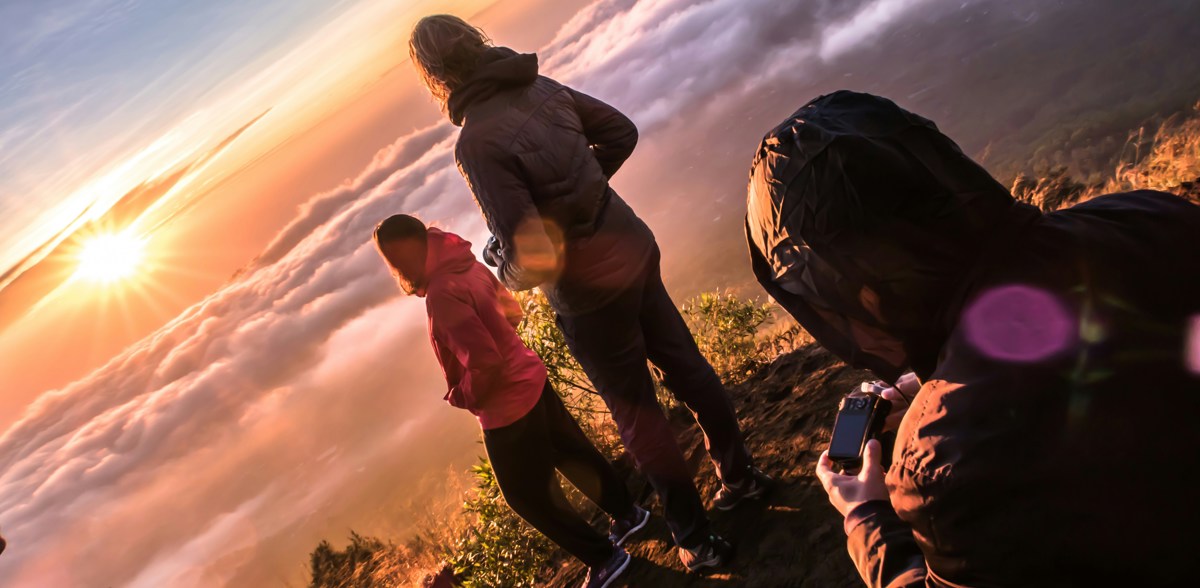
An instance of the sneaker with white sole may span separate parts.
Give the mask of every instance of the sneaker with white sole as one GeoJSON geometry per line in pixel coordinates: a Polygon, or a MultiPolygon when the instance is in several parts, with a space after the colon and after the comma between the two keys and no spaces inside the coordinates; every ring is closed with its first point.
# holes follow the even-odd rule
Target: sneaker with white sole
{"type": "Polygon", "coordinates": [[[615,546],[613,556],[602,566],[590,568],[584,588],[608,588],[628,567],[632,558],[625,550],[615,546]]]}
{"type": "Polygon", "coordinates": [[[774,484],[774,480],[757,468],[750,467],[747,477],[736,485],[723,484],[713,501],[714,508],[724,511],[730,510],[746,500],[763,497],[768,493],[774,484]]]}
{"type": "Polygon", "coordinates": [[[700,545],[690,548],[679,547],[679,555],[682,562],[689,572],[699,572],[703,570],[720,567],[728,563],[732,555],[733,549],[732,545],[717,535],[713,534],[706,538],[700,545]]]}
{"type": "Polygon", "coordinates": [[[626,519],[613,519],[610,529],[609,538],[615,546],[623,546],[629,538],[645,527],[650,518],[650,511],[635,505],[633,515],[626,519]]]}

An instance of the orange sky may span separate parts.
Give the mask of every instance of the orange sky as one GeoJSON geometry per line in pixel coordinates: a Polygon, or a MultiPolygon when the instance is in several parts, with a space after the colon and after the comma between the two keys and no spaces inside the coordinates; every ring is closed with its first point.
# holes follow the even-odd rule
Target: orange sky
{"type": "MultiPolygon", "coordinates": [[[[103,510],[138,528],[138,537],[128,537],[119,558],[101,557],[86,569],[38,558],[32,538],[14,520],[27,505],[9,503],[0,523],[10,541],[0,584],[20,586],[69,586],[97,577],[131,578],[135,585],[174,585],[179,583],[259,585],[299,580],[303,555],[321,537],[342,537],[346,520],[365,532],[401,535],[412,529],[412,499],[427,494],[398,493],[393,473],[373,466],[384,460],[419,472],[463,470],[446,462],[447,456],[470,456],[477,432],[469,415],[439,410],[433,422],[424,416],[440,398],[438,372],[423,340],[407,329],[379,332],[374,320],[350,322],[328,344],[351,350],[340,358],[279,356],[279,364],[310,362],[308,377],[282,385],[242,383],[262,394],[238,420],[239,440],[233,445],[210,437],[218,430],[191,418],[172,428],[197,448],[200,465],[168,460],[157,466],[138,465],[115,484],[135,484],[103,510]],[[398,371],[420,394],[372,393],[340,416],[309,390],[349,387],[387,392],[398,371]],[[403,350],[404,363],[365,364],[352,351],[362,345],[403,350]],[[439,438],[438,452],[387,459],[387,448],[421,446],[414,434],[439,438]],[[162,503],[192,511],[165,526],[150,505],[162,503]],[[208,551],[212,560],[190,569],[185,563],[208,551]],[[236,531],[239,543],[204,541],[236,531]],[[193,534],[191,542],[174,544],[170,535],[193,534]],[[261,497],[280,492],[287,497],[265,503],[261,497]],[[238,508],[223,515],[202,514],[213,509],[238,508]],[[314,425],[322,427],[322,436],[304,435],[314,425]],[[280,529],[303,529],[271,540],[280,529]],[[376,514],[363,523],[363,507],[376,514]],[[360,411],[383,418],[362,420],[360,411]]],[[[334,89],[301,91],[291,86],[261,101],[235,96],[237,115],[214,117],[211,132],[189,150],[157,160],[163,172],[204,161],[136,223],[147,237],[147,258],[133,278],[106,285],[74,279],[37,301],[15,321],[0,328],[0,425],[3,459],[20,459],[23,432],[15,423],[23,414],[35,437],[50,434],[48,427],[29,422],[41,404],[57,401],[51,390],[75,383],[157,330],[162,333],[251,262],[313,196],[352,179],[396,138],[443,121],[408,65],[402,39],[412,19],[381,19],[379,14],[458,10],[520,50],[534,50],[548,41],[579,4],[547,0],[523,0],[480,12],[481,2],[381,2],[376,14],[348,20],[365,31],[342,25],[345,35],[376,48],[374,58],[353,60],[325,47],[327,64],[302,63],[305,69],[325,72],[334,89]],[[266,111],[264,115],[215,156],[208,150],[266,111]],[[317,95],[324,103],[305,102],[317,95]]],[[[95,514],[65,519],[57,549],[87,559],[105,545],[95,514]]],[[[76,251],[68,248],[43,262],[53,276],[73,272],[76,251]]],[[[148,143],[165,145],[202,127],[187,123],[148,143]]],[[[123,436],[143,434],[135,418],[113,417],[123,436]]],[[[404,324],[419,325],[402,299],[379,310],[402,313],[404,324]]],[[[298,39],[291,59],[313,53],[311,40],[298,39]]],[[[42,413],[64,422],[72,420],[73,407],[42,413]]],[[[445,476],[433,488],[421,476],[401,483],[422,483],[423,492],[440,492],[445,476]]],[[[205,410],[223,412],[231,400],[208,399],[205,410]]],[[[0,481],[9,497],[28,495],[7,484],[18,477],[0,481]]],[[[72,465],[52,466],[51,477],[61,479],[72,465]]],[[[116,440],[107,451],[126,457],[124,443],[116,440]]],[[[136,453],[174,444],[146,441],[136,453]]],[[[89,426],[80,426],[68,437],[87,437],[89,426]]],[[[377,295],[394,298],[395,289],[385,288],[377,295]]],[[[37,525],[48,534],[50,521],[37,525]]],[[[133,386],[118,394],[138,394],[133,386]]],[[[94,224],[109,226],[108,216],[94,224]]]]}
{"type": "MultiPolygon", "coordinates": [[[[381,30],[367,31],[376,46],[348,58],[333,52],[327,55],[331,81],[351,80],[333,86],[338,90],[317,92],[327,103],[296,107],[296,118],[273,116],[294,97],[285,94],[264,102],[275,109],[225,152],[221,161],[200,173],[175,198],[203,198],[202,202],[148,237],[148,262],[133,280],[105,286],[82,282],[66,285],[44,302],[20,300],[36,309],[0,332],[0,380],[5,383],[0,400],[0,431],[7,427],[37,394],[72,381],[109,359],[115,352],[146,335],[227,280],[239,268],[246,264],[294,214],[295,207],[318,191],[332,187],[357,173],[373,154],[396,137],[441,120],[410,68],[400,32],[407,29],[413,9],[383,6],[382,14],[402,16],[396,20],[352,19],[346,27],[356,39],[363,33],[350,27],[390,23],[381,30]]],[[[513,40],[512,45],[531,50],[545,43],[578,6],[574,3],[524,0],[481,12],[476,22],[513,40]],[[540,18],[527,19],[534,6],[540,18]]],[[[477,11],[483,2],[426,3],[430,9],[477,11]]],[[[71,272],[75,259],[61,259],[62,273],[71,272]]],[[[261,103],[249,102],[246,117],[261,103]]]]}

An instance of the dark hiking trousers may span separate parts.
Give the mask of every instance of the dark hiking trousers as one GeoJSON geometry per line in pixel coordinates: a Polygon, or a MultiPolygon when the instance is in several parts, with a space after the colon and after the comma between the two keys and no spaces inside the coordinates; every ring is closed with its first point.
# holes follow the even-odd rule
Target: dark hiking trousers
{"type": "Polygon", "coordinates": [[[685,322],[662,283],[657,251],[641,277],[609,304],[593,312],[574,316],[559,315],[558,321],[570,349],[609,408],[625,446],[656,491],[662,503],[666,519],[678,546],[694,547],[709,535],[709,522],[691,473],[658,400],[647,359],[664,373],[664,382],[672,394],[692,412],[703,432],[707,450],[722,479],[733,484],[742,480],[752,465],[730,400],[718,376],[699,350],[685,322]]]}
{"type": "Polygon", "coordinates": [[[634,507],[627,488],[611,465],[599,452],[570,415],[548,382],[539,401],[528,414],[510,425],[484,431],[484,442],[497,482],[508,505],[534,528],[589,567],[602,566],[613,554],[614,546],[607,538],[588,524],[568,501],[555,474],[556,470],[593,502],[615,519],[632,517],[634,507]]]}

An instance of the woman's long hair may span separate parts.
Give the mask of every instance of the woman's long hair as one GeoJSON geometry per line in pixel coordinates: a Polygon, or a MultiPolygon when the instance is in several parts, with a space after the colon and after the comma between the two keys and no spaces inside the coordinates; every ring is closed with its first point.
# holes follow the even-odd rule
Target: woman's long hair
{"type": "Polygon", "coordinates": [[[423,17],[414,27],[409,42],[410,55],[424,83],[434,98],[445,112],[451,92],[458,88],[474,71],[483,52],[491,46],[491,41],[482,30],[455,16],[442,14],[423,17]]]}

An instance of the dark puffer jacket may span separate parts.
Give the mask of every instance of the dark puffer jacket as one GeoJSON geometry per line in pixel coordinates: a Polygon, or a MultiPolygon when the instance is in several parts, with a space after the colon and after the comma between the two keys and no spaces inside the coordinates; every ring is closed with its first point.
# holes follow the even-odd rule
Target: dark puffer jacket
{"type": "Polygon", "coordinates": [[[845,359],[888,378],[913,367],[924,382],[903,419],[886,479],[890,502],[866,502],[847,516],[848,550],[869,586],[1174,586],[1194,582],[1194,557],[1200,551],[1194,475],[1200,456],[1200,208],[1172,195],[1147,191],[1108,195],[1048,215],[1018,203],[930,122],[878,97],[841,91],[812,101],[766,136],[752,166],[746,227],[754,270],[761,284],[822,343],[845,359]]]}
{"type": "Polygon", "coordinates": [[[452,121],[462,126],[455,153],[459,168],[467,181],[497,243],[484,257],[499,268],[500,279],[511,289],[522,290],[542,286],[555,310],[564,314],[582,314],[603,306],[640,274],[656,247],[651,231],[607,184],[637,144],[637,129],[629,119],[611,106],[538,74],[536,56],[493,47],[484,55],[476,72],[450,96],[449,107],[452,121]],[[551,268],[532,268],[522,260],[554,258],[551,268]]]}

